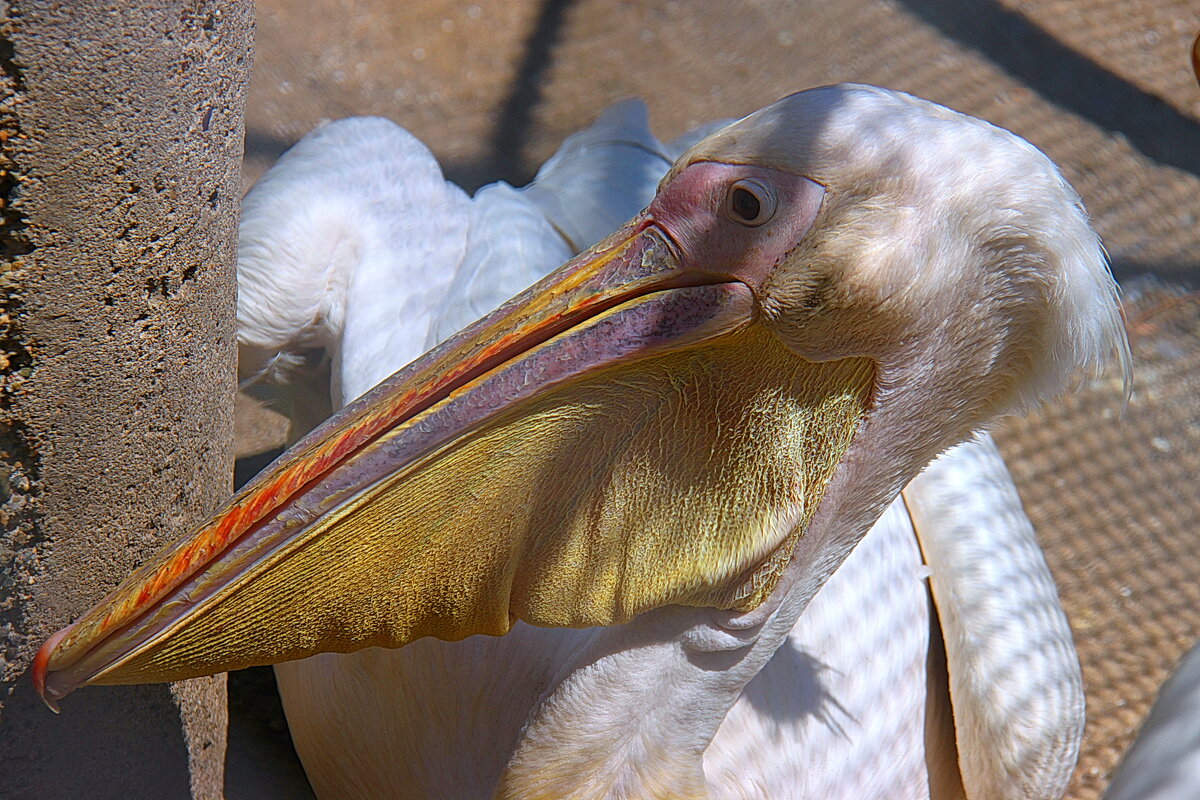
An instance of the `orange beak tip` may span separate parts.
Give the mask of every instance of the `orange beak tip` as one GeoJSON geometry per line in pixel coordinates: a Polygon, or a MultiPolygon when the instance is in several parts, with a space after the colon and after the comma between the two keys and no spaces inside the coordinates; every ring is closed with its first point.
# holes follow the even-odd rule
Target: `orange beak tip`
{"type": "Polygon", "coordinates": [[[32,679],[36,690],[47,707],[56,714],[61,713],[57,702],[59,698],[48,696],[46,692],[46,679],[48,672],[49,659],[59,643],[66,635],[69,629],[64,628],[51,636],[41,647],[34,658],[32,666],[32,679]]]}

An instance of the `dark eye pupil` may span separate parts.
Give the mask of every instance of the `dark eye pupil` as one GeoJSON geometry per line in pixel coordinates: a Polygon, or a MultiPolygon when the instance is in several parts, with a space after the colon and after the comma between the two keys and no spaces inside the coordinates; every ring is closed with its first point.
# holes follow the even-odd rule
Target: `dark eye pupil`
{"type": "Polygon", "coordinates": [[[751,192],[744,188],[739,187],[734,189],[731,199],[731,208],[742,220],[752,221],[757,219],[761,211],[761,205],[759,199],[751,192]]]}

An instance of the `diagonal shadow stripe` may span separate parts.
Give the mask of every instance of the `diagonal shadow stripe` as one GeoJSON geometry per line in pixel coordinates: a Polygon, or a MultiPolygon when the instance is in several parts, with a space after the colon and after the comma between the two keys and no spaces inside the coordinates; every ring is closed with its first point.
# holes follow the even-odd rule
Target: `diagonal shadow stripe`
{"type": "Polygon", "coordinates": [[[520,185],[532,178],[532,172],[526,163],[523,151],[533,120],[533,112],[541,100],[543,75],[552,63],[552,50],[561,34],[566,15],[574,0],[544,0],[535,25],[525,45],[525,52],[508,95],[501,106],[489,143],[489,158],[494,174],[493,180],[497,179],[520,185]]]}
{"type": "MultiPolygon", "coordinates": [[[[1055,104],[1086,119],[1105,130],[1122,133],[1135,148],[1153,160],[1200,176],[1200,124],[1155,96],[1141,90],[1046,33],[1025,16],[999,6],[992,0],[899,0],[910,11],[951,38],[975,50],[1055,104]]],[[[1181,64],[1187,59],[1187,53],[1179,53],[1181,64]]]]}
{"type": "Polygon", "coordinates": [[[288,149],[296,143],[258,129],[247,126],[245,131],[244,158],[262,158],[272,163],[288,149]]]}
{"type": "Polygon", "coordinates": [[[1114,258],[1111,266],[1113,274],[1118,283],[1124,287],[1134,283],[1148,279],[1193,291],[1200,290],[1200,263],[1162,262],[1147,262],[1114,258]]]}

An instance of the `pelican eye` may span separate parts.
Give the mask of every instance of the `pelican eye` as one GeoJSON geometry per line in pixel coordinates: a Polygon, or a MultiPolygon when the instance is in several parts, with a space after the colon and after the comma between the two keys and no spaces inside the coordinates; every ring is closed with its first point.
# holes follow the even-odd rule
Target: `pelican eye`
{"type": "Polygon", "coordinates": [[[755,227],[764,224],[774,216],[776,209],[776,200],[773,191],[763,184],[755,180],[743,179],[735,182],[730,186],[725,198],[724,211],[731,220],[748,227],[755,227]]]}

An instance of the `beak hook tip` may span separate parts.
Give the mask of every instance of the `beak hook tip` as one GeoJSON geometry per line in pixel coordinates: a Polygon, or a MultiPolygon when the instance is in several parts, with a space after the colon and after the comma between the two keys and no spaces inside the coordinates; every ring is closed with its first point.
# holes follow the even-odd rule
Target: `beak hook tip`
{"type": "Polygon", "coordinates": [[[38,651],[33,661],[31,673],[35,689],[48,708],[56,714],[61,713],[57,701],[63,696],[52,690],[47,693],[46,680],[49,673],[49,660],[51,655],[68,632],[69,628],[64,628],[53,635],[44,643],[38,651]]]}

